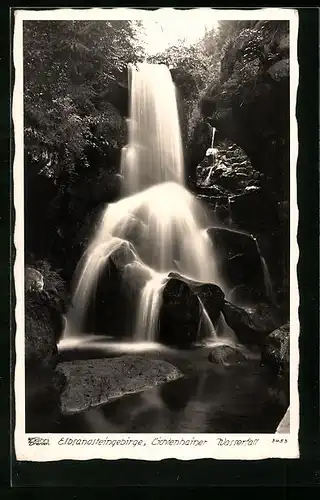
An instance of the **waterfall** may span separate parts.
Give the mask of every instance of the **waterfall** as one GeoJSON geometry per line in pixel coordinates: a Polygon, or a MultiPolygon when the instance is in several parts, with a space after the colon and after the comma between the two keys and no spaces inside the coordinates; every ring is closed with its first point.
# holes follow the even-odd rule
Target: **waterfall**
{"type": "Polygon", "coordinates": [[[129,78],[131,85],[129,132],[129,138],[128,145],[122,150],[121,172],[123,176],[122,190],[124,195],[140,192],[147,187],[164,182],[173,181],[183,185],[184,179],[184,171],[183,152],[175,90],[169,70],[165,65],[153,65],[144,63],[137,66],[129,65],[129,78]]]}
{"type": "Polygon", "coordinates": [[[264,258],[261,253],[260,247],[257,240],[254,238],[255,239],[257,251],[260,258],[261,265],[263,276],[265,292],[266,296],[270,299],[273,304],[275,301],[272,283],[270,273],[266,262],[264,258]]]}
{"type": "Polygon", "coordinates": [[[272,283],[268,267],[264,258],[260,255],[261,261],[263,274],[265,290],[266,291],[266,295],[270,298],[271,302],[274,302],[274,295],[272,283]]]}
{"type": "Polygon", "coordinates": [[[162,301],[162,292],[167,281],[167,275],[155,273],[153,277],[147,282],[141,292],[138,308],[138,316],[136,326],[135,338],[138,340],[147,341],[155,341],[158,328],[158,319],[162,301]]]}
{"type": "Polygon", "coordinates": [[[228,222],[229,226],[231,226],[233,222],[232,217],[231,202],[231,198],[232,197],[228,196],[228,222]]]}
{"type": "MultiPolygon", "coordinates": [[[[165,65],[140,64],[136,67],[129,65],[130,99],[130,117],[128,121],[128,144],[123,148],[121,162],[122,197],[118,202],[109,204],[103,211],[98,227],[76,270],[72,306],[66,317],[65,337],[84,332],[83,319],[90,300],[93,296],[101,273],[111,257],[120,269],[124,289],[131,289],[136,311],[135,320],[129,321],[131,330],[125,333],[134,340],[145,341],[156,340],[163,291],[170,272],[175,270],[178,261],[180,272],[191,279],[224,286],[217,270],[217,261],[212,243],[204,231],[207,221],[204,206],[184,187],[184,169],[182,147],[175,90],[169,70],[165,65]]],[[[203,306],[203,317],[207,317],[203,306]]]]}
{"type": "Polygon", "coordinates": [[[214,145],[214,141],[216,130],[216,129],[214,126],[212,129],[211,147],[212,150],[214,145]]]}

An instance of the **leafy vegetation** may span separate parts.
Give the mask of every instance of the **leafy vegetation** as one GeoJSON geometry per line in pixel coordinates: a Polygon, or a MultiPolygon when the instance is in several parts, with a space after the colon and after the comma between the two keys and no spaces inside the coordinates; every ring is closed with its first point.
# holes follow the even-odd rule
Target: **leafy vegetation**
{"type": "Polygon", "coordinates": [[[82,167],[89,167],[86,148],[96,148],[101,145],[114,141],[115,131],[121,127],[121,118],[106,97],[114,85],[124,80],[127,63],[138,61],[142,56],[142,49],[138,43],[137,34],[138,25],[127,21],[29,21],[24,24],[24,84],[25,106],[25,142],[27,155],[43,174],[56,180],[62,171],[66,170],[72,172],[80,161],[82,167]]]}

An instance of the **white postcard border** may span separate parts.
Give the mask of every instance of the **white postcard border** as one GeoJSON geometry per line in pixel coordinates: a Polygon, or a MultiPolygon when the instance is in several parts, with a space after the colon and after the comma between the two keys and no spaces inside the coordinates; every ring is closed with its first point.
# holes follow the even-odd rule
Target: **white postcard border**
{"type": "Polygon", "coordinates": [[[299,250],[297,241],[298,219],[296,169],[298,154],[298,130],[295,110],[299,77],[299,71],[297,51],[298,29],[298,12],[290,8],[266,8],[251,10],[219,10],[203,8],[188,10],[164,8],[154,11],[120,8],[108,9],[94,8],[81,10],[66,8],[39,11],[21,10],[15,11],[15,21],[13,47],[14,71],[15,76],[12,111],[13,116],[15,151],[13,170],[13,186],[15,217],[14,242],[16,253],[14,268],[16,303],[15,311],[16,331],[15,344],[16,360],[14,386],[15,402],[15,416],[14,447],[17,460],[42,462],[69,459],[77,460],[100,459],[138,459],[155,461],[170,458],[185,460],[206,458],[250,460],[272,458],[299,458],[298,434],[299,430],[299,402],[298,381],[299,359],[299,337],[300,329],[298,312],[299,300],[297,269],[299,250]],[[290,433],[286,434],[173,434],[113,434],[109,436],[97,434],[36,434],[31,437],[43,438],[48,445],[41,446],[28,444],[29,434],[25,434],[25,383],[24,334],[25,328],[24,305],[24,189],[23,80],[23,38],[22,25],[24,20],[69,20],[163,19],[169,16],[197,16],[205,11],[208,18],[213,15],[216,19],[233,20],[256,20],[263,19],[288,20],[290,24],[290,433]],[[166,444],[162,444],[156,439],[171,440],[166,444]],[[193,443],[185,443],[194,439],[193,443]],[[174,443],[180,440],[180,444],[174,443]]]}

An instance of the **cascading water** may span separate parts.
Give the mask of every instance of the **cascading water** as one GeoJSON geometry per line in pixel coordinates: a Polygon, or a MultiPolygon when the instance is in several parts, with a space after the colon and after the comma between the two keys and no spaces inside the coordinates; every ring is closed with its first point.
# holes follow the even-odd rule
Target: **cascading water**
{"type": "Polygon", "coordinates": [[[130,119],[128,125],[128,132],[129,138],[128,145],[122,150],[121,170],[123,177],[122,191],[124,195],[133,194],[153,185],[172,181],[183,185],[184,179],[184,173],[183,152],[175,91],[170,72],[165,65],[140,64],[136,67],[129,65],[129,74],[131,95],[130,110],[130,119]]]}
{"type": "Polygon", "coordinates": [[[228,222],[229,226],[231,226],[233,222],[232,217],[232,211],[231,207],[232,201],[231,203],[231,198],[232,197],[228,196],[228,222]]]}
{"type": "Polygon", "coordinates": [[[159,314],[162,301],[162,292],[168,279],[166,274],[154,273],[154,275],[146,284],[141,291],[138,307],[138,315],[136,325],[135,337],[137,340],[148,341],[155,341],[157,331],[159,314]]]}
{"type": "Polygon", "coordinates": [[[260,257],[261,264],[263,275],[265,290],[265,292],[267,296],[271,301],[273,304],[275,301],[273,289],[272,283],[268,267],[264,258],[261,253],[260,247],[257,241],[256,240],[257,251],[260,257]]]}
{"type": "Polygon", "coordinates": [[[216,129],[214,126],[212,129],[211,147],[213,149],[214,144],[214,140],[216,131],[216,129]]]}
{"type": "Polygon", "coordinates": [[[163,288],[167,281],[169,272],[178,268],[181,273],[195,280],[223,286],[216,267],[216,261],[211,240],[203,230],[207,222],[204,207],[184,186],[182,145],[175,90],[168,67],[162,65],[141,64],[137,67],[129,66],[131,100],[129,125],[129,143],[123,150],[121,165],[123,199],[108,206],[103,212],[98,229],[80,262],[75,277],[76,283],[72,306],[66,318],[65,336],[79,335],[83,328],[83,318],[90,299],[94,293],[101,271],[115,252],[121,250],[124,285],[135,290],[136,302],[136,322],[131,332],[126,332],[136,341],[156,340],[163,288]]]}

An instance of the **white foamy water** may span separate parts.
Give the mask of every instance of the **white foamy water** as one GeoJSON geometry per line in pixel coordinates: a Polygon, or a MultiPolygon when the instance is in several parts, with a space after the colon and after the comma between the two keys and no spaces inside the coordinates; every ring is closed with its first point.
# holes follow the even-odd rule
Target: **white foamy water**
{"type": "Polygon", "coordinates": [[[162,303],[162,293],[167,281],[167,275],[163,274],[155,273],[153,277],[148,281],[141,291],[138,306],[138,313],[136,325],[135,337],[137,341],[142,340],[155,341],[157,333],[158,327],[159,314],[162,303]]]}
{"type": "MultiPolygon", "coordinates": [[[[109,204],[103,212],[97,230],[79,264],[75,277],[75,288],[72,307],[66,317],[65,338],[80,333],[84,327],[83,320],[90,300],[95,294],[98,281],[111,256],[122,273],[123,286],[132,290],[136,306],[136,320],[131,332],[123,332],[138,341],[156,341],[163,289],[166,283],[168,273],[178,267],[180,273],[194,280],[224,286],[218,272],[212,242],[204,230],[208,222],[204,207],[183,185],[183,158],[175,89],[167,66],[142,64],[136,68],[130,66],[131,115],[128,121],[129,141],[123,152],[121,168],[123,198],[115,203],[109,204]]],[[[202,304],[204,321],[209,325],[210,319],[202,304]]]]}
{"type": "Polygon", "coordinates": [[[100,352],[103,351],[107,354],[130,353],[136,353],[150,351],[171,351],[171,349],[158,343],[149,341],[141,342],[133,342],[127,341],[117,342],[111,337],[95,335],[84,335],[59,340],[58,347],[61,352],[70,350],[87,351],[92,351],[96,350],[100,352]]]}
{"type": "Polygon", "coordinates": [[[125,195],[139,192],[150,186],[164,182],[172,181],[182,184],[184,180],[184,172],[183,153],[175,89],[169,70],[165,65],[154,65],[143,63],[136,66],[129,65],[129,73],[131,94],[130,101],[129,138],[128,144],[122,151],[121,171],[123,176],[123,191],[125,195]]]}

